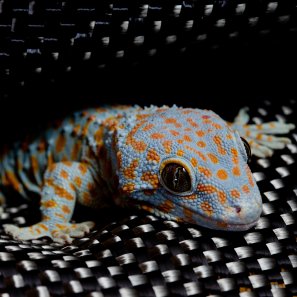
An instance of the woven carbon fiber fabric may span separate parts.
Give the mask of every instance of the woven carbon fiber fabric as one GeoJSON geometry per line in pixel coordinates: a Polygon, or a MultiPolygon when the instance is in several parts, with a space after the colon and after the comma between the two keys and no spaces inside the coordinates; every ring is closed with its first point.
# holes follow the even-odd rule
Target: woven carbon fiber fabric
{"type": "MultiPolygon", "coordinates": [[[[0,231],[0,296],[148,296],[229,296],[249,297],[254,296],[297,296],[297,227],[296,223],[297,201],[296,175],[297,177],[297,134],[295,129],[291,134],[292,143],[269,159],[253,159],[251,167],[261,192],[264,204],[262,216],[256,227],[246,232],[218,232],[191,225],[162,220],[146,214],[115,209],[96,214],[76,209],[76,220],[96,217],[99,225],[92,233],[68,246],[63,247],[46,240],[35,240],[31,242],[16,242],[0,231]]],[[[276,104],[266,101],[251,108],[254,123],[278,119],[296,123],[296,103],[292,101],[276,104]]],[[[37,219],[36,208],[30,208],[25,203],[19,206],[8,208],[1,217],[1,223],[13,222],[22,225],[31,223],[37,219]]]]}
{"type": "MultiPolygon", "coordinates": [[[[93,79],[95,85],[100,79],[103,68],[111,69],[126,66],[130,67],[140,63],[149,64],[154,61],[170,60],[169,64],[175,63],[177,57],[184,56],[190,61],[199,57],[199,67],[206,63],[205,68],[212,67],[205,62],[213,58],[207,52],[212,49],[221,48],[233,49],[231,55],[247,46],[256,45],[252,50],[245,52],[246,58],[240,55],[234,63],[242,63],[254,50],[254,58],[259,55],[259,48],[268,43],[264,49],[266,56],[277,43],[281,49],[284,43],[292,42],[297,36],[296,0],[185,0],[148,0],[129,1],[125,0],[57,0],[53,1],[43,0],[0,0],[0,97],[11,98],[13,93],[18,92],[19,97],[28,89],[40,91],[36,94],[46,93],[55,87],[69,89],[76,83],[82,84],[84,79],[89,80],[93,79]],[[78,79],[73,83],[73,77],[78,79]],[[65,86],[66,80],[70,85],[65,86]]],[[[282,53],[276,51],[271,58],[274,64],[275,56],[287,55],[290,48],[290,43],[282,53]]],[[[85,90],[90,85],[81,85],[85,90]]],[[[28,92],[27,97],[31,97],[33,92],[28,92]]],[[[214,76],[221,75],[215,72],[214,76]]],[[[125,69],[124,74],[129,75],[125,69]]]]}
{"type": "Polygon", "coordinates": [[[263,35],[272,34],[273,38],[283,38],[284,34],[292,34],[297,30],[295,1],[267,0],[236,0],[228,1],[224,0],[214,1],[206,0],[200,1],[188,0],[184,1],[148,0],[129,1],[127,0],[103,1],[89,0],[57,0],[53,1],[41,0],[27,0],[22,2],[13,0],[1,0],[0,5],[0,55],[2,67],[2,75],[9,77],[18,76],[21,84],[32,75],[55,77],[58,71],[70,72],[83,66],[91,69],[104,67],[108,64],[121,60],[126,61],[130,64],[139,61],[141,57],[158,55],[162,53],[166,55],[172,50],[185,51],[194,44],[206,43],[211,47],[217,47],[237,39],[245,42],[259,38],[263,35]]]}

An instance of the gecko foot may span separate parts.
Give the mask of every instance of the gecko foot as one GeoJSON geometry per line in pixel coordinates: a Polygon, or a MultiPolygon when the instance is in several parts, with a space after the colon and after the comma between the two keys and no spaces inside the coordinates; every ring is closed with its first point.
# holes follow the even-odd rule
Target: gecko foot
{"type": "Polygon", "coordinates": [[[92,229],[96,223],[89,221],[81,223],[75,224],[68,223],[56,224],[52,224],[44,222],[39,223],[29,227],[25,227],[21,228],[14,225],[7,224],[2,226],[6,233],[10,235],[16,240],[31,240],[43,237],[49,237],[55,242],[62,244],[68,244],[72,243],[73,239],[82,237],[92,229]]]}

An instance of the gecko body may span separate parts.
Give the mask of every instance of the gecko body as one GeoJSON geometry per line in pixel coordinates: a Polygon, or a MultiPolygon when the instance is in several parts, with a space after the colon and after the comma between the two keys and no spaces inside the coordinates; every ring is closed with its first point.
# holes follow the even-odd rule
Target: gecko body
{"type": "MultiPolygon", "coordinates": [[[[34,193],[40,196],[41,222],[32,226],[20,228],[13,225],[4,225],[5,231],[16,239],[25,240],[47,236],[60,243],[70,242],[77,237],[81,237],[95,225],[92,221],[75,224],[70,223],[76,202],[94,208],[100,208],[112,202],[118,205],[141,208],[163,218],[192,223],[214,229],[236,231],[246,230],[255,225],[260,216],[262,209],[261,195],[247,163],[248,157],[244,142],[232,126],[212,111],[188,108],[152,106],[148,108],[119,106],[120,107],[92,109],[77,113],[61,122],[57,128],[50,129],[30,143],[18,145],[12,150],[2,155],[0,162],[0,198],[3,204],[9,199],[7,191],[12,190],[29,199],[34,193]]],[[[242,116],[232,125],[243,134],[250,136],[254,126],[250,127],[243,123],[242,116]]],[[[287,133],[293,126],[273,123],[276,133],[287,133]]],[[[279,143],[289,143],[287,138],[280,138],[279,143]]]]}

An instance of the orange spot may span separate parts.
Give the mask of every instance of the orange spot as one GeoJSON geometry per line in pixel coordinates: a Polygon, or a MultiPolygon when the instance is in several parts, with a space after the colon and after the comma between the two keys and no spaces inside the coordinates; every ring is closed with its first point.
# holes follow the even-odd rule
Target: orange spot
{"type": "Polygon", "coordinates": [[[90,182],[87,184],[87,188],[91,194],[93,192],[96,190],[96,185],[90,182]]]}
{"type": "Polygon", "coordinates": [[[39,164],[37,158],[35,156],[31,156],[31,164],[33,171],[35,174],[38,173],[39,168],[39,164]]]}
{"type": "Polygon", "coordinates": [[[163,120],[165,121],[164,122],[167,124],[176,124],[176,119],[174,118],[167,118],[163,120]]]}
{"type": "Polygon", "coordinates": [[[173,210],[174,206],[173,202],[169,200],[167,200],[165,201],[158,206],[158,209],[163,212],[165,213],[169,213],[173,210]]]}
{"type": "Polygon", "coordinates": [[[217,226],[221,228],[222,229],[226,229],[228,226],[229,225],[225,222],[217,222],[217,226]]]}
{"type": "Polygon", "coordinates": [[[59,213],[55,213],[54,215],[59,218],[64,220],[65,222],[65,215],[59,213]]]}
{"type": "Polygon", "coordinates": [[[234,189],[233,189],[230,191],[231,197],[235,198],[239,198],[240,196],[240,192],[238,190],[234,189]]]}
{"type": "Polygon", "coordinates": [[[195,221],[193,219],[193,211],[185,207],[184,206],[183,211],[185,219],[185,221],[195,223],[195,221]]]}
{"type": "Polygon", "coordinates": [[[154,126],[154,124],[150,123],[151,124],[146,124],[148,125],[144,126],[142,130],[144,131],[148,131],[152,129],[154,126]]]}
{"type": "Polygon", "coordinates": [[[222,180],[226,180],[228,177],[228,176],[227,172],[223,169],[219,169],[217,172],[217,177],[222,180]]]}
{"type": "Polygon", "coordinates": [[[56,227],[61,230],[65,230],[66,228],[67,227],[63,224],[55,224],[56,227]]]}
{"type": "Polygon", "coordinates": [[[162,139],[166,136],[164,134],[156,132],[157,133],[152,133],[151,136],[152,139],[162,139]]]}
{"type": "Polygon", "coordinates": [[[149,183],[156,189],[158,187],[159,183],[158,177],[157,174],[156,174],[149,172],[144,172],[142,176],[141,175],[141,180],[149,183]]]}
{"type": "Polygon", "coordinates": [[[5,185],[6,183],[11,185],[14,189],[15,190],[19,192],[20,192],[21,188],[21,185],[16,176],[13,172],[9,170],[10,171],[6,171],[5,176],[5,185]]]}
{"type": "Polygon", "coordinates": [[[88,166],[86,164],[82,163],[81,162],[78,166],[78,168],[82,175],[85,175],[88,169],[88,166]]]}
{"type": "Polygon", "coordinates": [[[68,167],[71,167],[73,164],[73,162],[71,161],[63,161],[63,164],[68,167]]]}
{"type": "Polygon", "coordinates": [[[194,200],[197,199],[197,195],[195,194],[190,194],[192,195],[188,195],[181,197],[184,199],[190,200],[194,200]]]}
{"type": "Polygon", "coordinates": [[[158,162],[160,161],[160,157],[156,150],[152,148],[148,150],[147,156],[147,160],[150,161],[154,161],[158,162]]]}
{"type": "Polygon", "coordinates": [[[42,223],[39,223],[38,226],[44,230],[47,231],[49,230],[47,226],[42,223]]]}
{"type": "Polygon", "coordinates": [[[189,135],[185,134],[183,138],[185,141],[190,142],[192,141],[191,137],[189,135]]]}
{"type": "Polygon", "coordinates": [[[169,130],[169,131],[172,135],[176,137],[177,136],[180,134],[178,131],[174,130],[169,130]]]}
{"type": "Polygon", "coordinates": [[[225,193],[214,186],[210,185],[200,184],[197,186],[197,190],[203,193],[205,193],[209,195],[214,193],[217,194],[219,202],[222,204],[226,203],[227,197],[225,193]]]}
{"type": "Polygon", "coordinates": [[[135,184],[131,183],[128,183],[124,185],[123,186],[122,190],[123,192],[128,194],[133,192],[135,189],[135,184]]]}
{"type": "Polygon", "coordinates": [[[131,145],[135,151],[136,150],[138,152],[142,152],[146,149],[147,145],[143,141],[139,141],[134,138],[134,136],[138,130],[145,122],[146,121],[142,120],[129,132],[126,141],[127,145],[131,145]]]}
{"type": "Polygon", "coordinates": [[[43,207],[48,208],[54,208],[58,206],[58,204],[53,200],[48,200],[46,201],[45,201],[41,203],[43,207]]]}
{"type": "Polygon", "coordinates": [[[198,164],[198,162],[196,158],[191,158],[191,163],[195,168],[198,164]]]}
{"type": "Polygon", "coordinates": [[[49,221],[50,219],[50,217],[46,215],[42,215],[42,221],[49,221]]]}
{"type": "Polygon", "coordinates": [[[226,136],[226,139],[231,140],[233,139],[232,134],[228,133],[226,136]]]}
{"type": "Polygon", "coordinates": [[[185,128],[184,131],[187,132],[191,132],[192,130],[192,129],[188,127],[189,128],[185,128]]]}
{"type": "Polygon", "coordinates": [[[150,114],[138,114],[137,116],[136,114],[137,120],[142,120],[146,119],[152,115],[150,114]]]}
{"type": "Polygon", "coordinates": [[[199,131],[196,131],[196,135],[199,137],[204,137],[205,136],[205,132],[201,130],[197,130],[199,131]]]}
{"type": "Polygon", "coordinates": [[[57,138],[56,143],[56,152],[59,153],[63,151],[65,147],[66,143],[66,139],[64,135],[60,133],[57,138]]]}
{"type": "Polygon", "coordinates": [[[72,150],[71,153],[71,159],[74,160],[78,160],[79,158],[79,154],[81,150],[81,141],[77,141],[74,145],[72,150]]]}
{"type": "Polygon", "coordinates": [[[213,213],[213,209],[211,205],[207,202],[205,201],[206,202],[202,202],[200,205],[201,209],[209,216],[211,216],[213,213]]]}
{"type": "Polygon", "coordinates": [[[203,174],[205,177],[210,178],[212,175],[212,173],[208,168],[201,166],[198,167],[199,172],[203,174]]]}
{"type": "Polygon", "coordinates": [[[220,136],[219,135],[215,135],[213,138],[213,140],[215,144],[217,147],[219,153],[223,155],[227,154],[226,153],[226,150],[224,148],[222,144],[222,140],[220,136]]]}
{"type": "Polygon", "coordinates": [[[118,151],[116,156],[117,158],[117,163],[119,169],[122,165],[122,153],[119,151],[118,151]]]}
{"type": "Polygon", "coordinates": [[[208,153],[207,155],[211,161],[212,163],[217,164],[219,161],[217,157],[213,154],[212,153],[208,153]]]}
{"type": "Polygon", "coordinates": [[[271,122],[269,124],[270,128],[274,128],[275,127],[275,123],[271,122]]]}
{"type": "Polygon", "coordinates": [[[184,143],[184,140],[183,139],[179,139],[178,138],[177,143],[182,144],[184,143]]]}
{"type": "Polygon", "coordinates": [[[73,183],[69,183],[69,186],[72,191],[76,191],[76,187],[73,183]]]}
{"type": "Polygon", "coordinates": [[[253,176],[247,164],[246,166],[246,172],[250,186],[253,187],[255,186],[253,185],[255,185],[253,176]]]}
{"type": "Polygon", "coordinates": [[[134,140],[132,143],[132,147],[138,152],[142,152],[146,149],[147,145],[145,142],[141,141],[134,140]]]}
{"type": "Polygon", "coordinates": [[[55,195],[58,195],[59,197],[64,198],[71,201],[74,199],[74,195],[70,194],[67,190],[60,186],[55,184],[52,178],[45,180],[45,184],[46,184],[54,189],[55,195]]]}
{"type": "Polygon", "coordinates": [[[60,175],[63,179],[67,179],[68,177],[68,175],[67,170],[66,172],[63,168],[60,173],[60,175]]]}
{"type": "Polygon", "coordinates": [[[176,127],[178,127],[176,128],[180,127],[180,125],[175,118],[167,118],[163,121],[167,124],[172,124],[176,127]]]}
{"type": "Polygon", "coordinates": [[[166,140],[167,141],[163,141],[162,144],[164,148],[166,154],[170,154],[171,152],[172,141],[166,140]]]}
{"type": "Polygon", "coordinates": [[[81,129],[80,125],[77,125],[73,127],[72,134],[75,136],[79,135],[81,129]]]}
{"type": "Polygon", "coordinates": [[[67,214],[70,214],[71,212],[70,208],[68,206],[64,205],[62,207],[62,211],[67,214]]]}
{"type": "Polygon", "coordinates": [[[199,125],[191,118],[187,118],[186,120],[192,127],[197,128],[198,128],[199,125]]]}
{"type": "Polygon", "coordinates": [[[248,186],[248,185],[243,185],[242,188],[243,192],[248,194],[249,192],[250,194],[250,190],[248,186]]]}
{"type": "Polygon", "coordinates": [[[216,123],[212,123],[212,126],[216,129],[222,129],[222,126],[221,125],[216,123]]]}
{"type": "Polygon", "coordinates": [[[89,192],[84,192],[83,195],[83,204],[86,205],[90,205],[92,200],[89,192]]]}
{"type": "Polygon", "coordinates": [[[236,148],[232,147],[231,150],[231,152],[234,157],[238,157],[238,152],[236,148]]]}
{"type": "Polygon", "coordinates": [[[80,188],[82,184],[82,179],[78,176],[77,175],[74,179],[74,182],[76,186],[80,188]]]}
{"type": "Polygon", "coordinates": [[[239,163],[238,154],[238,153],[237,149],[233,148],[231,148],[232,160],[232,161],[234,164],[238,164],[239,163]]]}
{"type": "Polygon", "coordinates": [[[183,156],[184,155],[184,151],[180,149],[177,151],[177,155],[179,156],[183,156]]]}
{"type": "Polygon", "coordinates": [[[128,167],[123,169],[123,172],[124,176],[128,179],[135,179],[136,175],[135,174],[135,169],[137,168],[139,161],[136,159],[134,159],[128,167]]]}
{"type": "Polygon", "coordinates": [[[204,141],[198,141],[197,144],[198,147],[203,148],[207,145],[206,144],[204,141]]]}
{"type": "Polygon", "coordinates": [[[191,151],[193,152],[198,156],[204,161],[208,160],[207,159],[204,154],[197,150],[187,145],[185,145],[185,147],[186,149],[191,151]]]}
{"type": "Polygon", "coordinates": [[[238,176],[242,175],[241,174],[240,169],[238,166],[234,166],[236,167],[233,167],[232,171],[233,175],[238,176]]]}
{"type": "Polygon", "coordinates": [[[258,140],[262,140],[263,136],[262,134],[257,134],[256,139],[258,140]]]}
{"type": "Polygon", "coordinates": [[[95,133],[94,136],[96,143],[100,145],[103,141],[103,139],[104,127],[102,126],[100,126],[95,133]]]}
{"type": "Polygon", "coordinates": [[[142,204],[144,205],[140,205],[140,208],[144,210],[145,211],[147,211],[153,213],[155,209],[156,208],[148,205],[142,204]]]}

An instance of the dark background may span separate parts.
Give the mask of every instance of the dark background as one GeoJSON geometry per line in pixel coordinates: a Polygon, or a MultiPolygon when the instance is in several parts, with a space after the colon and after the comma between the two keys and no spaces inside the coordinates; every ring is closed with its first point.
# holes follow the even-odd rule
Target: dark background
{"type": "Polygon", "coordinates": [[[269,1],[163,1],[79,1],[37,1],[21,2],[4,0],[0,16],[0,121],[1,143],[8,143],[21,138],[28,133],[34,133],[42,129],[46,123],[65,116],[75,110],[103,104],[128,104],[151,105],[174,104],[212,109],[230,121],[241,106],[247,105],[252,107],[265,100],[284,102],[296,98],[296,39],[297,35],[296,6],[294,1],[278,1],[275,9],[271,11],[269,1]],[[145,43],[140,46],[134,45],[133,38],[140,35],[144,37],[145,43]],[[243,14],[237,15],[236,10],[237,5],[245,2],[246,8],[243,14]],[[142,17],[140,7],[147,2],[149,6],[147,15],[142,17]],[[162,20],[161,30],[157,32],[152,29],[154,22],[162,20]],[[173,5],[181,5],[181,11],[177,18],[173,14],[173,5]],[[195,20],[193,27],[190,31],[185,29],[184,24],[189,20],[195,20]],[[108,46],[103,47],[101,41],[103,36],[109,36],[110,42],[108,46]],[[177,37],[177,41],[171,44],[166,43],[166,38],[173,35],[177,37]],[[208,5],[212,5],[213,9],[211,15],[205,15],[204,8],[208,5]],[[129,26],[126,32],[121,31],[121,23],[128,20],[129,26]],[[115,53],[119,50],[125,50],[124,58],[116,58],[115,53]],[[221,19],[226,20],[226,25],[221,28],[215,25],[221,19]],[[256,25],[249,25],[250,19],[258,18],[256,25]],[[151,57],[148,53],[150,49],[156,49],[156,54],[151,57]],[[91,58],[86,60],[82,57],[87,52],[91,53],[91,58]],[[89,26],[93,21],[95,25],[91,33],[89,26]],[[52,56],[56,53],[60,54],[56,60],[52,56]]]}

